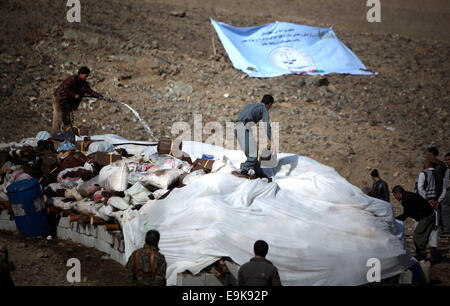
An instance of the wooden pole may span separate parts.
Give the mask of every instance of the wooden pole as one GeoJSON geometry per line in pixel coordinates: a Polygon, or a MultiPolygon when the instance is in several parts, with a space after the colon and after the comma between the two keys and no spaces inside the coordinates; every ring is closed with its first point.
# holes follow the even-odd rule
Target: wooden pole
{"type": "Polygon", "coordinates": [[[213,52],[213,56],[216,56],[217,53],[215,45],[214,32],[213,30],[212,35],[212,42],[213,52]]]}

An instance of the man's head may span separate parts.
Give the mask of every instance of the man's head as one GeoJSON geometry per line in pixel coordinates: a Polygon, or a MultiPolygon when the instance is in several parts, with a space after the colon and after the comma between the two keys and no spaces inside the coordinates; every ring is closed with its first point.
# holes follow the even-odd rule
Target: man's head
{"type": "Polygon", "coordinates": [[[153,246],[157,247],[159,242],[160,236],[159,232],[156,230],[151,230],[146,233],[145,241],[149,246],[153,246]]]}
{"type": "Polygon", "coordinates": [[[371,173],[370,174],[372,179],[375,181],[378,179],[379,179],[379,174],[377,169],[373,169],[371,173]]]}
{"type": "Polygon", "coordinates": [[[427,158],[426,160],[425,158],[424,165],[424,169],[433,168],[435,167],[435,164],[431,159],[427,158]]]}
{"type": "Polygon", "coordinates": [[[261,240],[259,240],[255,242],[254,247],[254,252],[255,256],[264,257],[267,255],[268,251],[268,245],[265,241],[261,240]]]}
{"type": "Polygon", "coordinates": [[[84,66],[82,67],[78,70],[78,74],[81,79],[83,80],[87,80],[88,77],[90,73],[90,69],[88,67],[84,66]]]}
{"type": "Polygon", "coordinates": [[[274,102],[274,98],[270,95],[266,95],[268,94],[264,95],[261,101],[263,103],[266,105],[267,109],[270,109],[271,107],[274,102]]]}
{"type": "Polygon", "coordinates": [[[402,198],[404,191],[403,187],[402,187],[398,185],[393,188],[392,192],[394,196],[397,201],[401,201],[402,199],[402,198]]]}
{"type": "Polygon", "coordinates": [[[450,167],[450,152],[446,154],[445,157],[445,161],[448,167],[450,167]]]}
{"type": "Polygon", "coordinates": [[[429,147],[428,149],[427,147],[426,154],[427,158],[431,160],[436,160],[439,154],[439,152],[437,148],[435,147],[429,147]]]}

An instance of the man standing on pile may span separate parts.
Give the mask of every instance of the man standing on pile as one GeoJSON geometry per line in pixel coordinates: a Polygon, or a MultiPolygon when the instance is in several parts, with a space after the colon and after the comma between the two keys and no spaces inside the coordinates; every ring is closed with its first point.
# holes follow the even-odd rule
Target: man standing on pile
{"type": "Polygon", "coordinates": [[[426,247],[429,241],[431,233],[435,224],[435,220],[436,218],[432,206],[421,196],[419,194],[405,191],[401,186],[395,186],[392,191],[393,195],[397,201],[401,201],[403,208],[403,213],[395,218],[404,222],[409,217],[413,219],[416,224],[413,235],[413,239],[416,250],[416,257],[418,261],[426,261],[426,247]]]}
{"type": "Polygon", "coordinates": [[[87,82],[87,79],[90,73],[90,69],[84,66],[79,69],[77,74],[71,76],[64,80],[54,92],[53,107],[53,119],[51,133],[53,136],[60,132],[61,124],[64,124],[64,127],[72,126],[72,121],[71,116],[72,112],[76,111],[80,103],[84,96],[105,99],[102,95],[92,90],[87,82]]]}
{"type": "Polygon", "coordinates": [[[370,174],[373,181],[374,181],[372,189],[370,193],[371,196],[385,201],[389,203],[389,193],[388,184],[379,177],[378,169],[374,169],[370,174]]]}
{"type": "Polygon", "coordinates": [[[158,243],[159,243],[160,235],[158,231],[154,230],[149,230],[146,235],[144,247],[133,252],[129,258],[126,267],[129,272],[131,281],[136,285],[141,286],[166,286],[166,263],[164,255],[159,252],[158,243]]]}
{"type": "Polygon", "coordinates": [[[244,152],[247,158],[241,170],[240,174],[247,175],[253,177],[255,176],[260,177],[264,175],[258,160],[258,145],[251,130],[251,126],[258,123],[262,119],[265,125],[267,136],[270,141],[272,154],[275,152],[275,146],[272,137],[269,113],[270,108],[274,102],[274,98],[270,95],[264,95],[260,103],[252,104],[245,107],[241,112],[235,122],[235,134],[238,140],[239,145],[244,152]]]}

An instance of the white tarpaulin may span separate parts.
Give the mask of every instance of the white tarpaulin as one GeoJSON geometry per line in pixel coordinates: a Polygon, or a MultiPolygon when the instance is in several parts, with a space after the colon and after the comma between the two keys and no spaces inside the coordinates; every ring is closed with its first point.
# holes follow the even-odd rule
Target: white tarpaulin
{"type": "MultiPolygon", "coordinates": [[[[160,248],[167,261],[167,285],[176,285],[177,274],[188,270],[195,274],[222,257],[229,257],[239,265],[246,263],[253,255],[253,245],[256,240],[265,240],[269,245],[268,259],[277,267],[283,285],[357,285],[367,283],[367,274],[372,266],[367,264],[369,259],[376,258],[381,262],[381,278],[386,278],[400,273],[415,263],[415,259],[408,253],[404,240],[402,223],[394,219],[392,208],[389,203],[367,196],[358,188],[350,184],[333,169],[306,157],[290,154],[279,154],[279,165],[274,169],[264,169],[273,179],[272,183],[260,179],[252,180],[237,177],[227,173],[214,173],[202,176],[185,187],[173,190],[167,198],[148,202],[138,211],[129,209],[125,212],[122,223],[124,233],[126,257],[143,245],[145,233],[151,229],[157,229],[161,233],[160,248]]],[[[246,159],[242,151],[229,151],[217,147],[191,142],[183,142],[183,150],[195,158],[203,153],[214,154],[216,159],[226,157],[237,166],[246,159]]]]}

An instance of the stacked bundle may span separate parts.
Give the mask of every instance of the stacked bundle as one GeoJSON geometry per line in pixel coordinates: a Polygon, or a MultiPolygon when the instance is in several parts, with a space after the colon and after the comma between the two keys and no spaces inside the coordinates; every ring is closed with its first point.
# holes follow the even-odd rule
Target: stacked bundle
{"type": "Polygon", "coordinates": [[[123,212],[128,209],[138,210],[149,201],[163,199],[176,187],[181,188],[191,183],[201,176],[211,172],[214,164],[214,160],[198,159],[192,162],[188,154],[181,151],[183,144],[167,137],[162,137],[157,146],[157,153],[150,150],[137,150],[136,146],[149,147],[148,143],[142,144],[137,143],[115,147],[113,141],[88,137],[77,137],[69,131],[67,131],[52,139],[47,132],[39,132],[36,138],[27,138],[18,143],[0,144],[0,204],[4,208],[9,208],[7,190],[8,186],[20,180],[38,178],[41,185],[49,214],[68,216],[70,220],[80,223],[101,224],[115,224],[120,227],[123,212]],[[180,160],[173,156],[174,143],[183,156],[180,160]],[[128,154],[127,148],[139,154],[128,154]]]}

